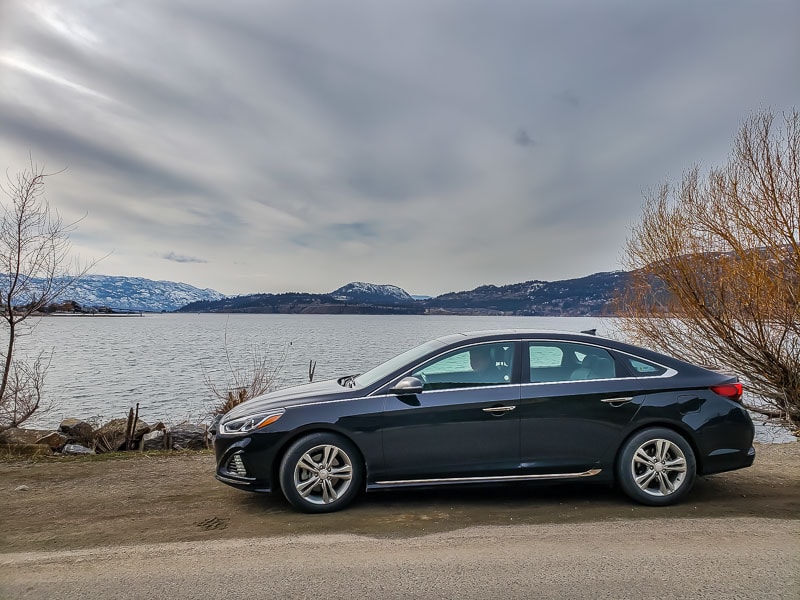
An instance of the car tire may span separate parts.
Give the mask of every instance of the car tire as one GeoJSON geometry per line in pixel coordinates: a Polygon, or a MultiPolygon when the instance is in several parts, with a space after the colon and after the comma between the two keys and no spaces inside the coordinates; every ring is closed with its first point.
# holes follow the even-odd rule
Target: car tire
{"type": "Polygon", "coordinates": [[[288,502],[301,511],[309,513],[325,513],[340,510],[352,502],[363,488],[364,470],[360,453],[354,444],[343,437],[332,433],[322,432],[308,435],[297,440],[284,453],[279,469],[279,476],[282,492],[288,502]]]}
{"type": "Polygon", "coordinates": [[[637,433],[627,440],[620,453],[617,465],[617,480],[624,492],[632,499],[642,504],[654,506],[664,506],[674,504],[681,500],[690,492],[696,477],[696,459],[691,446],[685,438],[673,430],[662,428],[648,428],[637,433]]]}

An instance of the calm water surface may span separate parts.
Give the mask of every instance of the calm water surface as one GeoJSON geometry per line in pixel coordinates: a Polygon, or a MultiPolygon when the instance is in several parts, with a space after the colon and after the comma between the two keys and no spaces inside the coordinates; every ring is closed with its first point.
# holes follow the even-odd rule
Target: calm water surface
{"type": "Polygon", "coordinates": [[[144,421],[202,419],[214,402],[204,382],[204,374],[224,389],[229,373],[225,355],[226,346],[235,367],[249,366],[253,350],[266,354],[277,371],[279,388],[307,382],[309,360],[317,360],[315,380],[362,372],[415,345],[444,334],[492,328],[536,328],[578,330],[596,327],[603,334],[603,320],[579,318],[414,316],[155,314],[138,317],[53,317],[40,319],[31,333],[19,340],[22,351],[29,355],[42,350],[53,353],[46,381],[46,398],[58,406],[48,414],[37,417],[40,424],[51,424],[66,416],[120,418],[138,402],[144,421]]]}
{"type": "MultiPolygon", "coordinates": [[[[426,316],[155,314],[138,317],[53,317],[40,319],[30,334],[20,338],[20,352],[31,356],[40,351],[52,352],[52,363],[47,373],[45,396],[56,408],[27,423],[31,426],[52,427],[66,417],[111,419],[127,416],[128,409],[140,403],[140,417],[147,422],[176,423],[185,420],[204,421],[215,402],[204,381],[204,375],[224,390],[230,378],[226,357],[226,347],[234,367],[243,368],[250,364],[253,351],[267,355],[276,371],[278,388],[307,382],[309,361],[317,361],[314,381],[363,372],[404,350],[441,335],[467,331],[502,328],[536,328],[575,331],[597,328],[599,336],[613,334],[614,319],[578,318],[426,316]]],[[[759,437],[776,441],[783,433],[761,427],[759,437]]]]}

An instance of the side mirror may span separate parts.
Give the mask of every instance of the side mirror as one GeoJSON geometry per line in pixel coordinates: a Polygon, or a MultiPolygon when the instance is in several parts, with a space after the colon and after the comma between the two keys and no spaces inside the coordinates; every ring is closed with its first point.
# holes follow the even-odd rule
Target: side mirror
{"type": "Polygon", "coordinates": [[[389,393],[400,395],[413,395],[422,393],[423,389],[423,383],[419,378],[408,376],[410,377],[405,377],[396,383],[389,391],[389,393]]]}

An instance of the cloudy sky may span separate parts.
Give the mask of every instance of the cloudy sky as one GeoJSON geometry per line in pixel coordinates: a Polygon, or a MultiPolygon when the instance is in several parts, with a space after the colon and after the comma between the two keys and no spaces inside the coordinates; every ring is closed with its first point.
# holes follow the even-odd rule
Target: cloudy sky
{"type": "Polygon", "coordinates": [[[50,171],[66,170],[47,181],[47,199],[68,220],[83,217],[71,241],[83,261],[106,256],[92,272],[180,281],[230,294],[292,290],[326,292],[353,280],[395,284],[421,295],[536,279],[562,279],[619,268],[623,244],[648,189],[679,178],[690,165],[714,166],[725,161],[736,129],[751,112],[768,107],[780,113],[800,101],[800,4],[795,0],[648,1],[332,0],[0,0],[0,166],[12,173],[26,166],[29,156],[50,171]]]}

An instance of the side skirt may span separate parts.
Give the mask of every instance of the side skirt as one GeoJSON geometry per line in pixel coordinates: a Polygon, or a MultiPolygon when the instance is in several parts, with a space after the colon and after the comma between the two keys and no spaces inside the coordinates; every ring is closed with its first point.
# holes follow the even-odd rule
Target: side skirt
{"type": "Polygon", "coordinates": [[[377,481],[368,485],[368,489],[375,489],[420,486],[432,486],[458,484],[481,483],[499,483],[521,481],[539,481],[571,479],[593,477],[601,473],[603,469],[591,469],[583,472],[573,473],[540,474],[479,477],[439,478],[377,481]]]}

